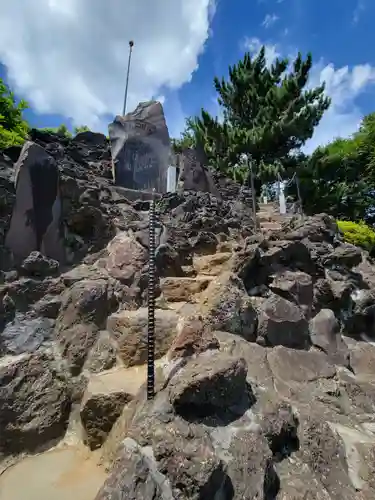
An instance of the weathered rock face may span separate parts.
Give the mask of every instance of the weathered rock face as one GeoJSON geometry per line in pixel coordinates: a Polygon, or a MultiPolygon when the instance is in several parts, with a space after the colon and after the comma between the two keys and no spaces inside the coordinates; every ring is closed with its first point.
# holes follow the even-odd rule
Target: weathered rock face
{"type": "Polygon", "coordinates": [[[135,110],[124,117],[117,116],[114,121],[109,127],[109,131],[114,169],[114,179],[116,184],[129,189],[146,190],[154,189],[160,193],[166,192],[167,186],[167,172],[170,155],[170,144],[169,135],[161,103],[154,101],[140,103],[135,110]]]}
{"type": "Polygon", "coordinates": [[[177,162],[179,169],[179,174],[177,186],[178,191],[188,191],[188,190],[200,192],[208,192],[218,197],[220,196],[219,191],[212,177],[211,173],[207,168],[203,166],[203,159],[201,159],[198,150],[190,148],[185,148],[177,158],[177,162]]]}
{"type": "Polygon", "coordinates": [[[62,437],[67,427],[70,412],[71,398],[71,390],[69,382],[64,373],[58,370],[52,357],[42,353],[22,357],[19,361],[0,369],[0,403],[2,408],[0,418],[0,453],[5,454],[21,452],[26,450],[32,451],[53,439],[62,437]]]}
{"type": "Polygon", "coordinates": [[[9,230],[7,234],[5,244],[19,261],[24,259],[33,251],[40,251],[45,255],[58,261],[64,262],[65,258],[62,237],[62,225],[61,216],[62,206],[59,183],[59,173],[57,165],[53,158],[40,146],[31,142],[26,142],[22,149],[21,153],[15,168],[16,199],[9,230]]]}
{"type": "MultiPolygon", "coordinates": [[[[232,499],[255,498],[267,500],[298,498],[371,500],[374,496],[375,402],[375,267],[369,255],[339,240],[333,220],[325,215],[285,223],[281,230],[254,235],[250,201],[229,183],[221,182],[222,196],[194,191],[166,194],[158,198],[155,349],[156,365],[156,395],[152,401],[146,401],[147,322],[148,200],[137,200],[112,183],[109,144],[105,136],[85,132],[70,140],[34,130],[31,137],[57,164],[61,183],[62,217],[66,232],[65,247],[69,258],[67,266],[44,254],[42,248],[29,253],[15,266],[5,259],[4,242],[17,197],[10,158],[17,160],[17,147],[0,156],[0,229],[0,470],[21,456],[52,447],[57,441],[84,448],[87,455],[96,448],[110,474],[96,499],[232,499]]],[[[25,497],[31,482],[25,477],[25,497]]]]}

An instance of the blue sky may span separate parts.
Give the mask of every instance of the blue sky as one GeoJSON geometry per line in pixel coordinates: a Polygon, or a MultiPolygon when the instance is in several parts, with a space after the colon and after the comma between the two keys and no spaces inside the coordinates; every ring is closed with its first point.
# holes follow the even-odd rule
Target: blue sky
{"type": "Polygon", "coordinates": [[[63,122],[69,125],[87,123],[92,127],[103,131],[113,115],[121,111],[126,67],[127,40],[134,37],[135,43],[129,91],[129,110],[140,100],[162,97],[170,133],[174,136],[182,129],[185,117],[197,114],[202,106],[219,115],[213,83],[214,76],[227,76],[229,64],[237,62],[247,49],[255,53],[262,44],[266,45],[269,62],[276,56],[294,56],[299,49],[304,55],[309,51],[313,53],[314,66],[311,77],[311,85],[318,84],[323,79],[327,81],[327,90],[334,104],[308,146],[308,151],[338,135],[347,136],[355,130],[362,116],[375,110],[375,32],[372,27],[375,16],[375,2],[367,0],[218,0],[213,4],[212,0],[178,0],[154,0],[152,5],[145,0],[109,1],[104,11],[98,0],[65,0],[64,7],[55,0],[41,0],[37,3],[25,0],[13,0],[10,6],[4,5],[0,22],[0,76],[5,77],[16,91],[17,96],[25,98],[32,104],[25,117],[36,127],[55,126],[63,122]],[[12,22],[17,22],[21,41],[10,45],[13,35],[12,22]]]}

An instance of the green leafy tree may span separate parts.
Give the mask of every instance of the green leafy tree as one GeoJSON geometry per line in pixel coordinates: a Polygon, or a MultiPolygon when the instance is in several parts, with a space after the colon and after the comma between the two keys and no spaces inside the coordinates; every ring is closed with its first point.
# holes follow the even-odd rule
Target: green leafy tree
{"type": "Polygon", "coordinates": [[[27,101],[22,100],[17,104],[14,94],[0,77],[0,148],[4,149],[11,146],[23,144],[28,135],[29,127],[27,123],[23,118],[23,112],[28,106],[27,101]]]}
{"type": "Polygon", "coordinates": [[[74,127],[74,133],[75,135],[79,133],[84,132],[90,131],[89,127],[85,125],[81,125],[83,126],[78,126],[74,127]]]}
{"type": "Polygon", "coordinates": [[[193,126],[193,122],[192,118],[187,118],[185,121],[185,130],[181,134],[179,138],[172,138],[171,143],[172,151],[176,154],[181,153],[184,149],[194,147],[196,146],[196,142],[195,137],[193,126]]]}
{"type": "Polygon", "coordinates": [[[49,133],[60,135],[62,137],[69,138],[73,137],[71,132],[65,124],[62,124],[57,127],[49,127],[41,128],[42,131],[49,133]]]}
{"type": "MultiPolygon", "coordinates": [[[[305,212],[309,214],[320,212],[326,212],[337,218],[355,221],[365,220],[372,223],[375,219],[374,209],[375,193],[375,113],[364,118],[358,132],[348,139],[337,138],[326,146],[318,148],[311,156],[303,158],[297,168],[301,195],[305,212]]],[[[288,193],[296,196],[295,185],[291,185],[288,193]]]]}
{"type": "Polygon", "coordinates": [[[309,53],[306,59],[299,53],[288,72],[289,59],[277,59],[271,67],[267,67],[265,56],[265,46],[253,59],[248,52],[236,65],[229,68],[229,80],[214,78],[215,88],[218,94],[218,102],[223,112],[223,122],[212,116],[202,108],[201,116],[191,120],[191,127],[194,132],[195,141],[202,143],[209,162],[213,167],[226,172],[238,164],[241,154],[245,153],[250,157],[257,177],[264,181],[274,180],[276,173],[282,171],[282,165],[291,164],[291,153],[299,149],[313,134],[315,128],[330,105],[330,99],[324,95],[324,84],[312,89],[306,88],[310,70],[312,66],[312,57],[309,53]]]}

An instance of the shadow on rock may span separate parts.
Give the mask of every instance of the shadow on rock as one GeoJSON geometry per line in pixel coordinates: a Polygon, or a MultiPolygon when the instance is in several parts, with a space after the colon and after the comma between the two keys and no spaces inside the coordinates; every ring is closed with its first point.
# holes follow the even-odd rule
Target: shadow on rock
{"type": "Polygon", "coordinates": [[[252,407],[256,400],[250,384],[246,384],[245,391],[241,400],[229,407],[220,407],[212,403],[194,404],[183,404],[175,406],[176,412],[188,422],[198,424],[196,423],[203,424],[209,427],[213,427],[226,426],[239,419],[252,407]]]}

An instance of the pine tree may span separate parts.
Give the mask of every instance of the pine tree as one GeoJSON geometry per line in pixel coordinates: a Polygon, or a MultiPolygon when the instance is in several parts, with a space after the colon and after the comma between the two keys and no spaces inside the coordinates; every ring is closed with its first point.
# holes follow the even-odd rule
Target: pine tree
{"type": "Polygon", "coordinates": [[[324,84],[312,89],[305,89],[312,64],[312,57],[310,53],[304,61],[300,52],[288,72],[289,59],[276,60],[272,67],[267,67],[264,46],[254,59],[248,52],[241,61],[229,68],[229,80],[215,78],[214,83],[218,96],[218,102],[223,111],[223,123],[203,109],[200,116],[191,121],[196,140],[202,142],[209,162],[215,168],[226,171],[238,164],[241,154],[245,153],[251,158],[258,177],[264,180],[274,178],[276,171],[280,171],[281,165],[290,163],[291,152],[298,150],[313,134],[314,129],[319,123],[324,113],[330,105],[330,99],[324,95],[324,84]]]}

